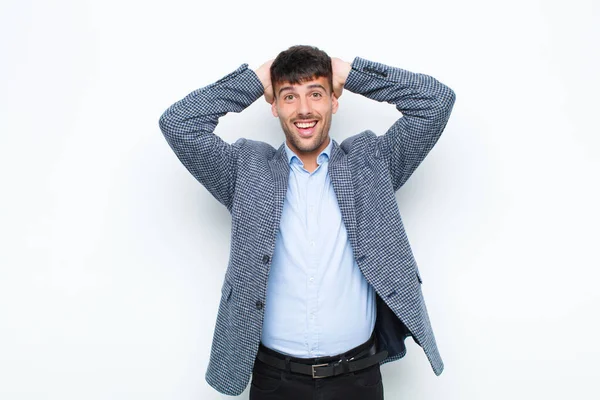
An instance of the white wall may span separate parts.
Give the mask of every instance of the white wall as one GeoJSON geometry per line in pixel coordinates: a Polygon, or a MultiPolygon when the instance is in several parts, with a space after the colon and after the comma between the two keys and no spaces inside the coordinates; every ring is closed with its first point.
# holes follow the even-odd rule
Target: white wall
{"type": "MultiPolygon", "coordinates": [[[[0,7],[0,240],[0,399],[44,399],[225,399],[204,381],[221,285],[229,254],[230,216],[180,164],[159,131],[158,118],[169,105],[196,89],[217,80],[245,62],[254,68],[293,44],[313,44],[349,62],[356,56],[432,75],[455,90],[458,101],[440,142],[397,195],[405,225],[423,276],[423,289],[446,370],[436,378],[420,348],[410,340],[406,358],[382,367],[386,399],[597,399],[600,351],[598,227],[600,223],[598,183],[599,11],[599,2],[517,1],[448,1],[289,2],[111,1],[32,1],[3,1],[0,7]]],[[[381,134],[399,117],[393,107],[345,91],[330,134],[338,141],[367,128],[381,134]]],[[[278,123],[262,98],[242,113],[223,117],[216,133],[230,142],[241,136],[280,145],[284,139],[278,123]]]]}

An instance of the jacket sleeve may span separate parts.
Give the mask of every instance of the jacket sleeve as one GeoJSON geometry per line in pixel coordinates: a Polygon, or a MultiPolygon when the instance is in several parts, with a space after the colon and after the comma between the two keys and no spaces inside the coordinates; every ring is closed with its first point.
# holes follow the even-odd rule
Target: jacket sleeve
{"type": "Polygon", "coordinates": [[[192,92],[169,107],[159,119],[159,126],[168,143],[187,170],[218,200],[230,210],[235,189],[236,167],[239,151],[244,141],[241,139],[230,145],[213,133],[218,123],[218,119],[229,112],[241,112],[264,94],[264,88],[255,72],[244,63],[237,69],[216,82],[192,92]]]}
{"type": "Polygon", "coordinates": [[[403,116],[395,122],[384,135],[377,136],[376,145],[380,153],[387,160],[395,192],[403,185],[437,142],[447,123],[455,101],[455,93],[451,89],[430,76],[409,71],[356,57],[352,63],[352,67],[345,84],[344,88],[352,92],[363,95],[374,100],[394,104],[403,116]]]}

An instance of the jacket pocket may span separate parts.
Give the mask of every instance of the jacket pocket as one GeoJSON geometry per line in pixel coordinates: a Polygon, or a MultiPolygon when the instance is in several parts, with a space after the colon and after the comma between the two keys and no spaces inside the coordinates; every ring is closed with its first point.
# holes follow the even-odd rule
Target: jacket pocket
{"type": "Polygon", "coordinates": [[[221,298],[217,318],[217,325],[218,325],[229,334],[233,333],[236,326],[236,313],[235,309],[236,307],[233,297],[232,299],[233,291],[233,285],[225,279],[221,291],[221,298]]]}

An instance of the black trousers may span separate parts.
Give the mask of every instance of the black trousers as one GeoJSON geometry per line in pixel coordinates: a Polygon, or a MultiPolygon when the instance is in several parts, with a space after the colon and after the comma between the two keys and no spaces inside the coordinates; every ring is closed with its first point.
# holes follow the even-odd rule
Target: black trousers
{"type": "MultiPolygon", "coordinates": [[[[323,378],[313,378],[309,376],[279,369],[266,364],[256,358],[253,370],[249,400],[384,400],[383,386],[379,363],[365,369],[336,376],[323,378]]],[[[292,361],[314,364],[323,363],[339,359],[335,356],[306,359],[290,357],[292,361]]],[[[273,350],[266,348],[261,343],[261,349],[272,355],[284,358],[284,355],[273,350]]],[[[365,343],[345,353],[349,357],[365,348],[365,343]]]]}

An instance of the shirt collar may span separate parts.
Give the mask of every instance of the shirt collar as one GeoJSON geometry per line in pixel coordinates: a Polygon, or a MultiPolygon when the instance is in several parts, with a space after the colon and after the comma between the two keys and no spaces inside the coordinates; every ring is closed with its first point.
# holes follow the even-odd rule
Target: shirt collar
{"type": "MultiPolygon", "coordinates": [[[[333,139],[329,138],[329,143],[325,149],[318,155],[317,160],[317,164],[320,165],[329,160],[333,144],[333,139]]],[[[290,166],[295,159],[301,166],[303,163],[293,150],[291,150],[287,144],[287,141],[284,141],[284,146],[286,154],[288,159],[288,164],[289,162],[290,166]]]]}

